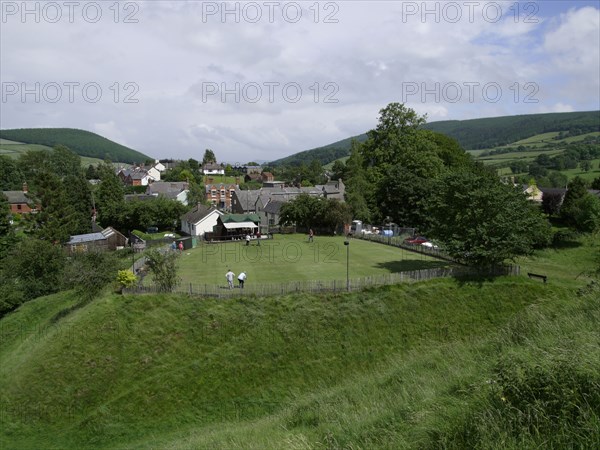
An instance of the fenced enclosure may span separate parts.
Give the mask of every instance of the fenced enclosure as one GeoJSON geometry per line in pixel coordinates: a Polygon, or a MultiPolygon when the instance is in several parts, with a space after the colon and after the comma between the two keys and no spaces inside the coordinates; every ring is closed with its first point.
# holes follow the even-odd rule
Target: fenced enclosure
{"type": "Polygon", "coordinates": [[[420,245],[414,245],[405,243],[404,240],[407,236],[406,235],[394,236],[389,236],[370,234],[358,234],[351,237],[354,239],[360,239],[401,248],[409,251],[460,264],[461,263],[448,255],[442,249],[420,245]]]}
{"type": "MultiPolygon", "coordinates": [[[[267,283],[255,284],[246,282],[243,289],[237,286],[230,290],[226,283],[219,285],[189,283],[180,285],[171,292],[194,296],[220,298],[247,296],[258,296],[284,295],[302,292],[314,293],[359,291],[365,288],[428,280],[448,277],[483,276],[519,275],[520,271],[519,266],[509,265],[507,266],[500,266],[484,271],[469,267],[463,266],[444,267],[369,276],[344,280],[312,281],[299,281],[284,283],[267,283]]],[[[160,291],[155,285],[141,286],[124,290],[124,293],[132,294],[159,293],[160,291]]]]}

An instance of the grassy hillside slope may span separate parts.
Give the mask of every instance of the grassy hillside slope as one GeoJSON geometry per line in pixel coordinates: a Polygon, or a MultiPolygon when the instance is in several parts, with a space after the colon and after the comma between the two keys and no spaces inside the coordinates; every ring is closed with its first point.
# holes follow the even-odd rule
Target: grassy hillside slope
{"type": "Polygon", "coordinates": [[[109,157],[113,162],[136,163],[141,163],[150,158],[146,155],[91,132],[83,130],[64,128],[37,128],[33,129],[10,129],[0,130],[0,138],[27,144],[34,144],[52,147],[56,145],[65,145],[79,155],[103,160],[109,157]]]}
{"type": "MultiPolygon", "coordinates": [[[[441,121],[427,123],[424,128],[444,134],[457,140],[465,150],[487,149],[507,145],[538,135],[552,132],[591,133],[600,132],[600,111],[555,113],[508,116],[465,120],[441,121]]],[[[349,154],[351,140],[355,139],[362,143],[367,138],[366,133],[355,137],[342,140],[326,146],[298,153],[272,162],[271,165],[298,165],[302,163],[309,164],[313,159],[317,159],[324,165],[349,154]]]]}
{"type": "MultiPolygon", "coordinates": [[[[44,151],[52,151],[54,148],[36,144],[28,144],[0,139],[0,154],[15,159],[19,158],[23,154],[29,151],[43,150],[44,151]]],[[[83,156],[80,156],[82,166],[86,167],[91,164],[96,165],[102,162],[102,159],[83,156]]]]}
{"type": "Polygon", "coordinates": [[[465,282],[447,280],[388,287],[353,294],[316,296],[304,294],[282,297],[217,300],[172,296],[106,296],[56,321],[57,314],[77,300],[69,293],[31,301],[0,321],[0,401],[3,407],[0,428],[1,448],[362,448],[505,447],[522,448],[550,442],[559,445],[570,440],[585,446],[598,443],[600,356],[597,344],[600,307],[597,297],[574,297],[572,289],[535,283],[522,278],[505,278],[487,282],[465,282]],[[514,422],[514,407],[526,412],[530,405],[510,389],[528,389],[536,370],[547,377],[537,381],[552,407],[561,388],[582,387],[569,398],[577,405],[583,394],[590,407],[571,412],[557,434],[541,434],[535,431],[554,424],[540,403],[530,402],[538,411],[537,428],[514,422]],[[556,385],[552,377],[566,378],[556,385]]]}
{"type": "Polygon", "coordinates": [[[600,111],[590,111],[586,112],[576,112],[537,114],[508,116],[457,121],[442,121],[427,123],[426,128],[445,134],[459,141],[462,147],[468,150],[474,149],[491,148],[513,143],[539,134],[558,131],[587,133],[600,131],[600,111]]]}

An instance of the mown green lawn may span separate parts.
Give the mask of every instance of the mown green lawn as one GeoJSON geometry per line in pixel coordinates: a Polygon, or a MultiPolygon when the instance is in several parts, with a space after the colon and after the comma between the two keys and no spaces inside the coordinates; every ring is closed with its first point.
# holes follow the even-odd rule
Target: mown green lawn
{"type": "Polygon", "coordinates": [[[221,244],[203,244],[194,249],[183,252],[179,260],[179,274],[183,283],[224,285],[225,281],[225,274],[229,268],[237,275],[244,270],[248,276],[247,283],[281,283],[293,281],[316,280],[322,281],[346,279],[347,251],[349,251],[349,266],[350,278],[354,278],[405,271],[447,266],[448,262],[389,246],[355,239],[351,240],[348,249],[344,244],[345,237],[316,236],[313,243],[309,243],[305,235],[276,235],[273,240],[262,239],[260,247],[254,239],[249,247],[243,242],[236,242],[221,244]]]}

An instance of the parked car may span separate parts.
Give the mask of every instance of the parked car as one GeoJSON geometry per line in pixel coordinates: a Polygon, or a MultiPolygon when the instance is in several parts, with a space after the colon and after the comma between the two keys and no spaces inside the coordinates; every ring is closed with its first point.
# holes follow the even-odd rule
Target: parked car
{"type": "Polygon", "coordinates": [[[439,248],[438,245],[428,241],[426,242],[424,242],[421,244],[422,246],[434,249],[438,249],[439,248]]]}
{"type": "Polygon", "coordinates": [[[414,237],[406,238],[404,241],[405,243],[413,245],[420,245],[426,242],[429,242],[427,238],[422,236],[416,236],[418,237],[414,237]]]}

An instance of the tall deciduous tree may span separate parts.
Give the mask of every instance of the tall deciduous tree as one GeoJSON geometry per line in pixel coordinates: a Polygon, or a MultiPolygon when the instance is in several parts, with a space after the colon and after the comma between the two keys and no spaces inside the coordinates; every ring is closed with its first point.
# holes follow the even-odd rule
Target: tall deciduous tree
{"type": "Polygon", "coordinates": [[[153,275],[154,282],[160,292],[171,292],[176,287],[179,282],[176,265],[177,255],[175,252],[162,252],[158,250],[150,250],[146,256],[146,263],[153,275]]]}
{"type": "Polygon", "coordinates": [[[203,156],[202,165],[208,164],[211,163],[216,163],[217,161],[215,153],[210,149],[206,149],[203,156]]]}
{"type": "Polygon", "coordinates": [[[548,244],[550,239],[550,226],[546,219],[531,206],[522,192],[510,185],[502,184],[495,176],[482,173],[461,172],[448,174],[440,179],[436,186],[435,193],[431,198],[429,209],[433,221],[430,233],[443,242],[449,254],[476,266],[490,266],[531,252],[535,246],[548,244]]]}
{"type": "Polygon", "coordinates": [[[320,228],[333,232],[345,224],[351,222],[351,216],[350,209],[348,205],[337,200],[311,196],[307,194],[301,194],[293,200],[284,204],[281,209],[280,218],[280,223],[287,225],[295,224],[303,229],[314,228],[320,228]]]}

